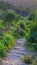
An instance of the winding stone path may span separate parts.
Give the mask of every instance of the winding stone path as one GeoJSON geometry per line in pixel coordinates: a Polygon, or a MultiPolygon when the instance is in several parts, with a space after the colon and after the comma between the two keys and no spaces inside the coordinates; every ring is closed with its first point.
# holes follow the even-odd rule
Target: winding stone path
{"type": "Polygon", "coordinates": [[[3,60],[1,65],[25,65],[27,64],[23,63],[21,59],[23,55],[29,54],[30,53],[26,48],[24,45],[24,44],[26,40],[24,39],[17,39],[17,42],[15,43],[17,43],[15,47],[14,45],[14,50],[13,50],[9,52],[7,57],[6,60],[3,60]]]}

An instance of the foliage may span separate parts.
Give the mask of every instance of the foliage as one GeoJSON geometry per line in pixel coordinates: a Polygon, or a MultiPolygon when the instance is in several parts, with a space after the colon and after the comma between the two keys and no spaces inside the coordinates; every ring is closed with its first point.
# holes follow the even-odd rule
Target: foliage
{"type": "Polygon", "coordinates": [[[35,15],[34,21],[31,22],[26,28],[26,32],[27,44],[31,50],[37,50],[37,22],[35,18],[37,17],[35,15]]]}
{"type": "Polygon", "coordinates": [[[24,30],[25,26],[22,19],[22,22],[20,21],[17,22],[17,23],[15,24],[15,30],[13,31],[13,33],[12,33],[15,38],[20,38],[25,36],[25,29],[24,30]],[[22,26],[23,24],[24,26],[22,26]],[[21,26],[22,26],[22,27],[21,26]]]}
{"type": "Polygon", "coordinates": [[[9,33],[4,33],[4,36],[1,42],[5,45],[3,46],[5,46],[9,49],[13,48],[11,47],[14,46],[16,42],[15,41],[14,37],[9,33]]]}
{"type": "Polygon", "coordinates": [[[34,59],[34,60],[31,65],[37,65],[37,59],[34,59]]]}
{"type": "Polygon", "coordinates": [[[5,29],[4,25],[3,24],[3,20],[0,20],[0,28],[5,29]]]}
{"type": "Polygon", "coordinates": [[[28,63],[26,64],[31,64],[32,62],[32,57],[31,56],[27,56],[27,55],[23,57],[23,62],[28,63]]]}
{"type": "Polygon", "coordinates": [[[7,52],[7,50],[5,46],[0,42],[0,57],[2,57],[6,56],[7,52]]]}
{"type": "Polygon", "coordinates": [[[7,13],[5,17],[5,21],[9,21],[7,22],[12,21],[15,19],[15,14],[10,12],[8,13],[7,13]]]}
{"type": "Polygon", "coordinates": [[[25,55],[22,59],[24,63],[32,65],[37,65],[37,56],[35,56],[25,55]]]}
{"type": "MultiPolygon", "coordinates": [[[[4,57],[7,53],[8,50],[14,48],[12,47],[16,44],[16,40],[15,42],[16,38],[20,38],[26,36],[27,42],[28,47],[33,50],[37,50],[37,12],[33,14],[33,13],[29,15],[29,16],[25,18],[19,15],[14,12],[13,13],[12,6],[12,5],[9,4],[2,1],[0,3],[0,8],[2,11],[1,12],[3,16],[2,20],[1,18],[0,21],[0,32],[1,32],[0,35],[1,39],[0,37],[0,57],[4,57]],[[13,27],[15,28],[11,28],[11,26],[13,27]],[[4,3],[4,4],[3,5],[3,3],[4,3]],[[1,6],[1,4],[2,4],[2,5],[1,6]],[[9,10],[8,11],[8,9],[9,9],[9,10]],[[35,16],[34,17],[34,15],[35,15],[35,16]],[[1,31],[1,30],[2,30],[3,31],[1,31]],[[2,34],[3,34],[3,35],[2,36],[2,34]],[[26,34],[26,35],[25,36],[25,34],[26,34]]],[[[29,64],[32,63],[31,56],[25,56],[24,58],[24,62],[29,64]]],[[[13,7],[13,8],[14,8],[15,7],[13,7]]]]}
{"type": "Polygon", "coordinates": [[[1,32],[0,36],[2,36],[2,38],[0,40],[0,57],[2,57],[2,58],[7,55],[7,51],[10,49],[12,49],[15,44],[16,44],[15,39],[11,34],[12,33],[4,33],[2,34],[1,32]]]}
{"type": "Polygon", "coordinates": [[[13,6],[7,2],[1,1],[0,2],[0,9],[4,11],[6,11],[10,9],[12,9],[13,6]]]}
{"type": "Polygon", "coordinates": [[[28,18],[28,20],[34,20],[35,16],[34,12],[33,14],[32,12],[28,18]]]}

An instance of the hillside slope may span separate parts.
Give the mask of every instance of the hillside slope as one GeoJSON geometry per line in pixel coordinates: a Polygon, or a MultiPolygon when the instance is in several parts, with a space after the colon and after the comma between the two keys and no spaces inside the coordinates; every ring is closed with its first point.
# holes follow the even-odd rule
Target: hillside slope
{"type": "Polygon", "coordinates": [[[12,10],[16,13],[22,16],[26,16],[32,11],[30,9],[26,9],[17,7],[12,4],[11,4],[8,2],[0,1],[0,15],[2,11],[3,13],[3,11],[6,12],[9,10],[12,10]]]}
{"type": "Polygon", "coordinates": [[[5,1],[9,2],[15,5],[16,6],[27,8],[37,8],[37,0],[2,0],[5,1]]]}

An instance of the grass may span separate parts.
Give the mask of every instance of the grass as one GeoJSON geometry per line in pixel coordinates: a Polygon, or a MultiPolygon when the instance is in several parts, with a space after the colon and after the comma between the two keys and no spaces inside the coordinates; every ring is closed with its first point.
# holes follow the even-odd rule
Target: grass
{"type": "Polygon", "coordinates": [[[3,29],[5,28],[3,24],[3,20],[0,20],[0,28],[4,28],[3,29]]]}

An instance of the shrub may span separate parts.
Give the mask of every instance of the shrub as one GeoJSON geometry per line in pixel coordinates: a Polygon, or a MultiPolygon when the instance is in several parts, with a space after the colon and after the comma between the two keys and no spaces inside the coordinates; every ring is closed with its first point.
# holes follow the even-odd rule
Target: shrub
{"type": "Polygon", "coordinates": [[[37,65],[37,59],[35,59],[32,63],[31,65],[37,65]]]}
{"type": "Polygon", "coordinates": [[[7,33],[8,34],[4,34],[4,36],[2,40],[2,42],[4,45],[5,46],[10,49],[13,48],[11,47],[15,45],[15,40],[13,36],[11,34],[7,33]]]}
{"type": "Polygon", "coordinates": [[[0,42],[0,56],[1,58],[5,56],[6,56],[7,52],[7,50],[5,46],[0,42]]]}
{"type": "Polygon", "coordinates": [[[8,12],[4,14],[4,20],[3,25],[6,26],[8,25],[9,28],[11,23],[14,19],[15,21],[15,13],[13,12],[8,12]]]}
{"type": "Polygon", "coordinates": [[[23,29],[25,29],[25,26],[23,22],[20,22],[20,27],[23,29]]]}
{"type": "Polygon", "coordinates": [[[26,35],[27,41],[28,43],[26,44],[30,44],[28,45],[32,48],[30,49],[37,50],[37,22],[35,21],[36,22],[31,22],[30,26],[29,27],[28,29],[27,27],[27,31],[26,35]]]}
{"type": "Polygon", "coordinates": [[[31,64],[32,62],[32,57],[31,56],[27,56],[27,55],[23,57],[23,61],[28,64],[31,64]]]}
{"type": "Polygon", "coordinates": [[[25,34],[24,30],[21,30],[19,33],[17,30],[12,33],[15,38],[20,38],[25,36],[25,34]]]}
{"type": "Polygon", "coordinates": [[[7,13],[5,17],[5,21],[12,21],[16,18],[15,17],[14,13],[9,13],[11,12],[7,13]]]}
{"type": "Polygon", "coordinates": [[[35,15],[33,14],[35,13],[31,13],[31,14],[28,19],[29,20],[34,20],[35,15]]]}
{"type": "MultiPolygon", "coordinates": [[[[12,33],[3,33],[2,39],[0,41],[0,58],[2,58],[6,56],[8,50],[13,48],[13,47],[15,44],[16,43],[14,37],[10,34],[12,33]]],[[[2,35],[2,34],[1,33],[1,35],[2,35]]]]}

